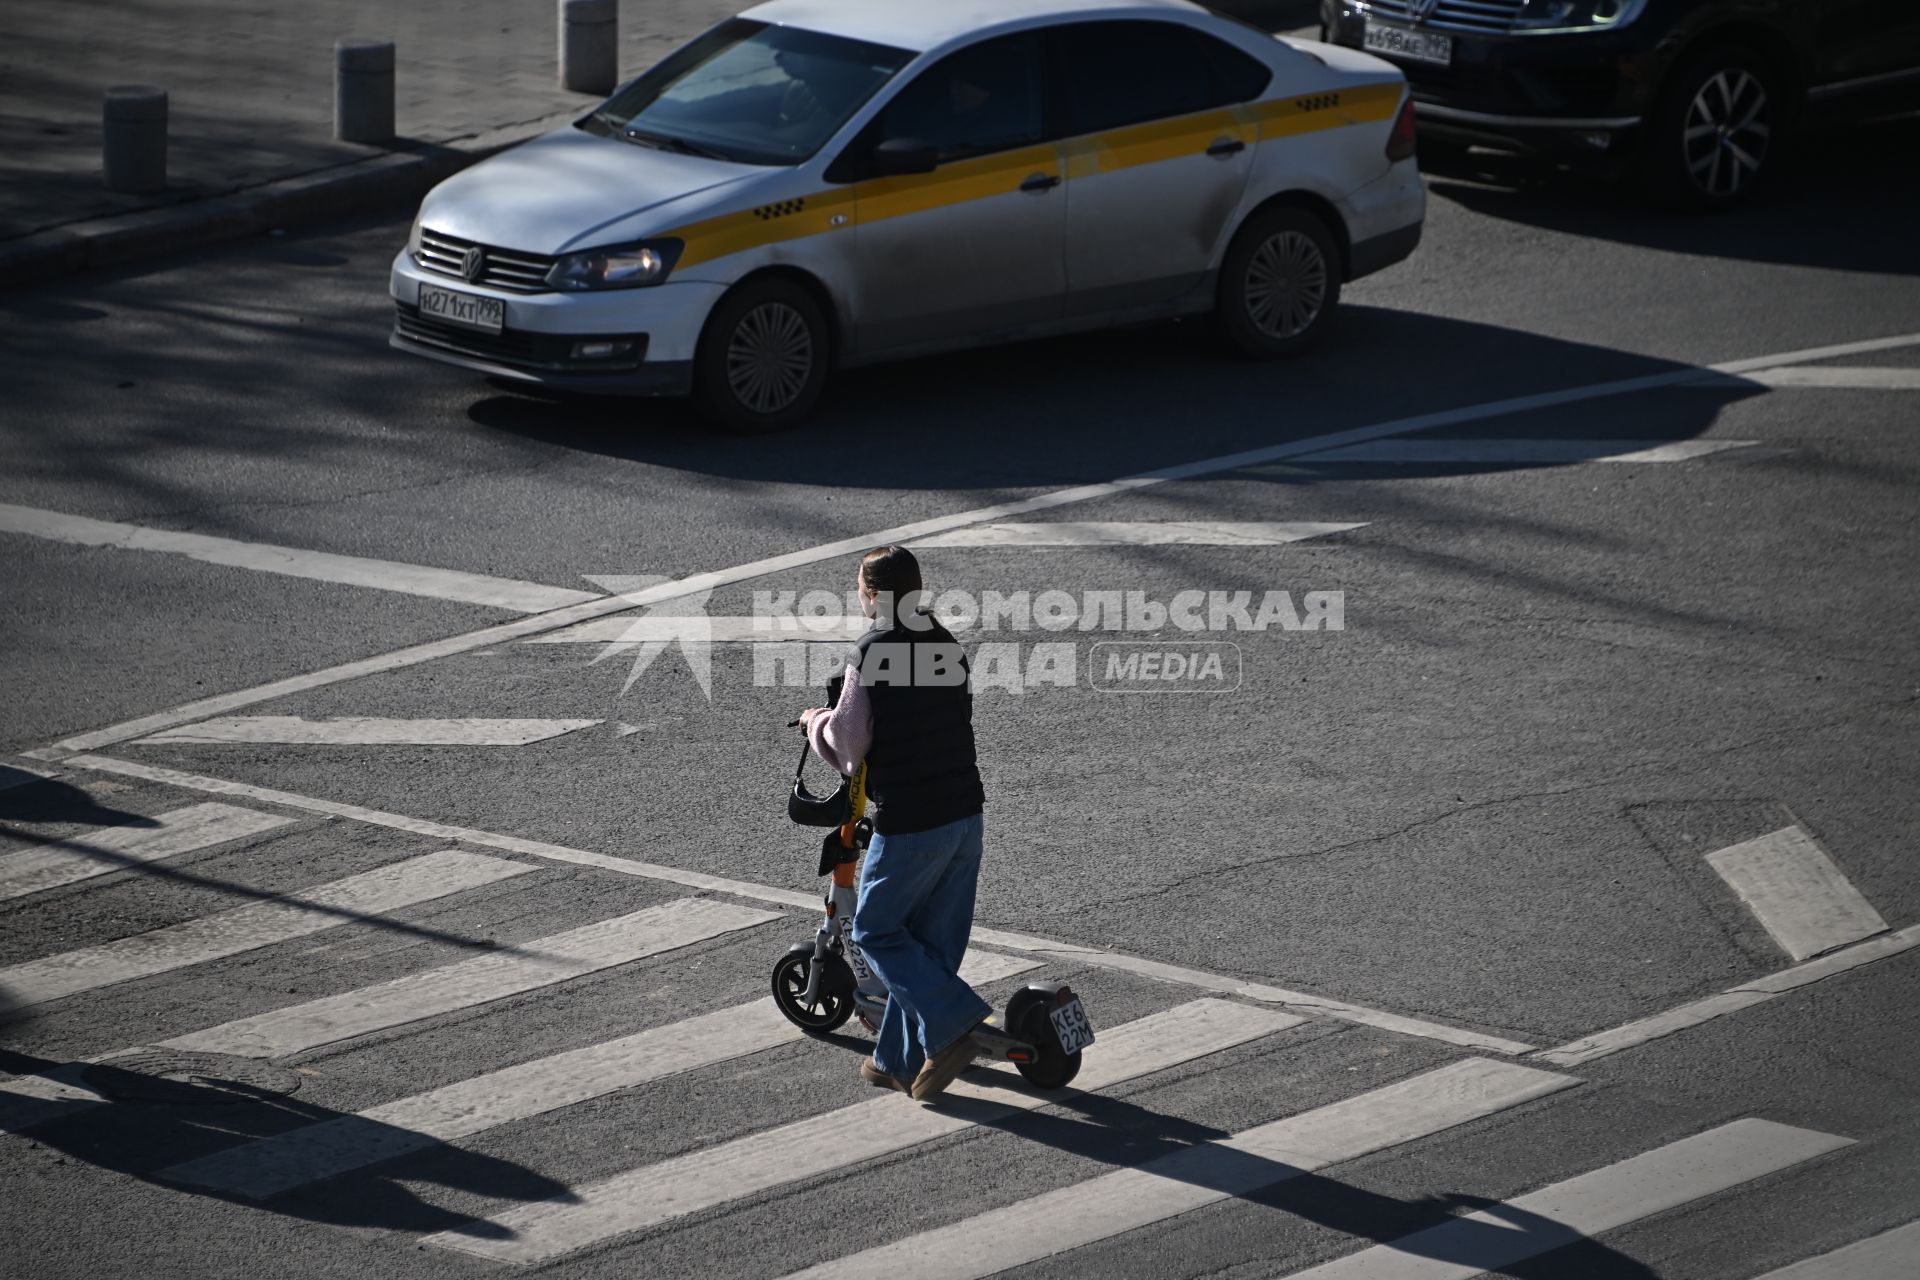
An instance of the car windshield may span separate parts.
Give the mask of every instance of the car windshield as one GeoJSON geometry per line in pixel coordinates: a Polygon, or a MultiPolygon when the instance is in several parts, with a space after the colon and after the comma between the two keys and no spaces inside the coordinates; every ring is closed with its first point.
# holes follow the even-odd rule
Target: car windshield
{"type": "Polygon", "coordinates": [[[910,51],[739,18],[712,29],[616,93],[584,124],[646,144],[749,164],[792,165],[812,157],[866,101],[914,56],[910,51]]]}

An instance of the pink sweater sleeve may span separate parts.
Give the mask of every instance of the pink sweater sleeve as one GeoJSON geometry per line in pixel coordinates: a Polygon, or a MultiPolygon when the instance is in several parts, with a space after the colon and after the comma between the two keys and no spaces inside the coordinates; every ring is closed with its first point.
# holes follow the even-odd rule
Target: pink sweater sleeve
{"type": "Polygon", "coordinates": [[[872,744],[873,726],[871,702],[859,679],[858,669],[850,664],[846,670],[842,689],[836,705],[829,714],[813,717],[808,731],[813,752],[844,775],[850,776],[864,759],[872,744]]]}

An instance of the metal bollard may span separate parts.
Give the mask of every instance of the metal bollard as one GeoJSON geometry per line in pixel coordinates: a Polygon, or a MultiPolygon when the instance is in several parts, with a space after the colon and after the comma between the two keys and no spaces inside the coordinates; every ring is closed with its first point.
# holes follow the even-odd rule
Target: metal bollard
{"type": "Polygon", "coordinates": [[[395,46],[390,42],[344,39],[335,43],[334,137],[342,142],[379,143],[390,141],[395,136],[395,46]]]}
{"type": "Polygon", "coordinates": [[[558,35],[560,87],[566,91],[600,95],[610,94],[618,83],[618,0],[558,0],[559,31],[558,35]]]}
{"type": "Polygon", "coordinates": [[[103,177],[106,188],[119,192],[139,193],[163,190],[166,185],[168,116],[168,95],[164,90],[149,86],[132,85],[109,88],[103,98],[103,177]]]}

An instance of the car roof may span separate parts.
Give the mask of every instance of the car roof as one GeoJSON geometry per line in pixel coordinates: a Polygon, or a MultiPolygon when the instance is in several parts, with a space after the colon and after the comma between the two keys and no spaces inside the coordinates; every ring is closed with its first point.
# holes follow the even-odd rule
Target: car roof
{"type": "Polygon", "coordinates": [[[1184,0],[877,0],[770,0],[745,11],[741,17],[853,38],[918,52],[936,49],[973,32],[1014,24],[1037,25],[1058,17],[1125,16],[1171,14],[1197,15],[1208,12],[1201,6],[1184,0]]]}

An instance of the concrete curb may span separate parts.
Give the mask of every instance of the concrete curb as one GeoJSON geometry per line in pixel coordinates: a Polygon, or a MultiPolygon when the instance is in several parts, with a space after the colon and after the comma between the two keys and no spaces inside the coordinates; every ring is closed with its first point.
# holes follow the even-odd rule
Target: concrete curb
{"type": "Polygon", "coordinates": [[[84,270],[130,263],[265,231],[342,219],[398,208],[418,201],[433,185],[475,162],[571,122],[582,113],[576,109],[509,125],[467,137],[395,152],[174,205],[74,223],[0,243],[0,289],[11,289],[84,270]]]}

